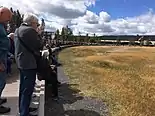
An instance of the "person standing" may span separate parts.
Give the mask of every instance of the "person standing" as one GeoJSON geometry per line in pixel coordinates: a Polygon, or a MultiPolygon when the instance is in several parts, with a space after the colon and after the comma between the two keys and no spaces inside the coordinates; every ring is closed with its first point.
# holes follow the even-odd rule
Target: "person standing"
{"type": "Polygon", "coordinates": [[[14,58],[14,49],[15,51],[14,44],[14,33],[10,33],[8,36],[10,43],[10,47],[9,52],[7,56],[7,72],[8,76],[11,76],[12,70],[12,66],[11,68],[14,58]]]}
{"type": "Polygon", "coordinates": [[[1,98],[1,96],[4,88],[5,88],[6,83],[6,79],[7,73],[6,75],[7,59],[7,55],[9,51],[9,40],[7,36],[6,27],[6,26],[8,22],[9,21],[10,21],[12,17],[12,13],[11,12],[8,8],[4,7],[0,7],[0,114],[2,114],[10,112],[11,109],[7,107],[2,106],[3,103],[7,102],[7,99],[3,98],[5,99],[1,98]]]}
{"type": "Polygon", "coordinates": [[[38,19],[35,15],[28,13],[24,15],[23,22],[19,28],[17,29],[16,30],[14,35],[15,51],[15,58],[17,65],[18,68],[20,72],[20,78],[19,97],[19,112],[20,116],[33,116],[30,112],[30,108],[29,108],[33,91],[34,89],[36,78],[37,69],[37,65],[36,60],[32,53],[23,45],[23,43],[30,49],[34,52],[39,55],[40,53],[41,44],[39,39],[38,36],[37,29],[39,25],[38,20],[38,19]],[[22,42],[20,41],[21,39],[22,41],[22,42]]]}
{"type": "Polygon", "coordinates": [[[9,50],[11,54],[15,55],[14,54],[15,50],[14,41],[14,33],[10,33],[8,36],[8,37],[10,41],[10,50],[9,50]]]}

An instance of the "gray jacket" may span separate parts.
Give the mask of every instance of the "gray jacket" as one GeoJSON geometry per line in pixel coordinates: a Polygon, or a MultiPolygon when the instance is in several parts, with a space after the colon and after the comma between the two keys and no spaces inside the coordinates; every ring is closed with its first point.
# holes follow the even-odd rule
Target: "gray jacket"
{"type": "Polygon", "coordinates": [[[14,41],[15,45],[15,57],[17,65],[19,69],[36,69],[37,67],[36,61],[32,53],[30,52],[21,44],[17,35],[17,31],[18,29],[19,35],[20,37],[27,46],[36,53],[39,54],[40,52],[41,47],[41,43],[37,33],[33,28],[24,24],[23,24],[17,29],[16,28],[14,41]]]}

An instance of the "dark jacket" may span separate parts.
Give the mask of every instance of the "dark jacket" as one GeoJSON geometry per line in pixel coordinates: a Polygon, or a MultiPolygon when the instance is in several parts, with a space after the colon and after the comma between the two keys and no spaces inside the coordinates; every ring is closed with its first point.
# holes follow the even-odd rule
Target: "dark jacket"
{"type": "Polygon", "coordinates": [[[17,30],[16,28],[14,41],[15,45],[15,57],[17,64],[18,68],[21,69],[36,69],[37,67],[36,60],[31,52],[30,52],[21,44],[17,35],[18,31],[20,37],[26,45],[28,47],[32,50],[37,54],[40,54],[41,43],[38,36],[37,32],[31,27],[26,25],[27,24],[22,24],[17,30]]]}
{"type": "Polygon", "coordinates": [[[13,54],[13,56],[15,51],[14,40],[13,39],[9,38],[10,42],[10,47],[9,52],[13,54]]]}

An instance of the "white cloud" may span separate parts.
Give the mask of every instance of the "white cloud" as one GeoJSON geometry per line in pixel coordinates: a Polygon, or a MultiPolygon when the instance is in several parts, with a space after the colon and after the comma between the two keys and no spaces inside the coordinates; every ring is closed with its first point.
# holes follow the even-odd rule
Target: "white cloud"
{"type": "Polygon", "coordinates": [[[105,12],[101,11],[99,14],[99,18],[100,22],[109,22],[111,17],[110,16],[107,12],[105,12]]]}
{"type": "Polygon", "coordinates": [[[46,23],[46,29],[48,30],[55,31],[56,29],[60,29],[64,26],[69,25],[73,30],[74,34],[79,34],[80,31],[82,35],[83,34],[87,34],[87,33],[91,34],[96,33],[96,35],[115,34],[155,34],[155,15],[152,9],[151,9],[146,13],[139,16],[122,18],[116,19],[114,20],[110,14],[105,11],[101,11],[98,15],[86,9],[89,6],[95,5],[95,0],[43,0],[13,0],[15,1],[9,0],[1,0],[0,3],[1,5],[9,7],[13,7],[14,9],[18,9],[24,13],[27,12],[31,12],[35,14],[40,18],[44,18],[46,23]]]}

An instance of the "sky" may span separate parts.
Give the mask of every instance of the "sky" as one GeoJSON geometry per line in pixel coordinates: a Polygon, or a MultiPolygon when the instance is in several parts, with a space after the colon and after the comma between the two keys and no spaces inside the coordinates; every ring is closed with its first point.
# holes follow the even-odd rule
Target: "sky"
{"type": "Polygon", "coordinates": [[[105,11],[111,14],[112,18],[114,19],[122,17],[131,17],[140,15],[147,12],[148,10],[152,8],[153,10],[155,7],[155,3],[154,5],[155,1],[153,0],[97,0],[95,4],[95,5],[96,6],[90,7],[87,9],[98,14],[99,12],[104,11],[105,11]]]}
{"type": "Polygon", "coordinates": [[[150,35],[154,35],[155,33],[155,1],[151,0],[12,0],[0,0],[0,5],[8,7],[13,7],[13,9],[18,9],[24,14],[28,12],[35,14],[39,19],[44,18],[45,20],[46,26],[46,30],[51,31],[55,31],[56,29],[60,29],[60,31],[62,27],[67,25],[73,30],[73,34],[77,35],[79,32],[83,35],[90,34],[88,35],[93,35],[94,33],[97,35],[138,35],[136,34],[143,35],[145,34],[150,35]]]}

